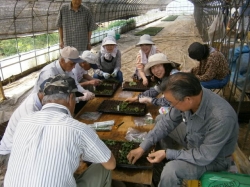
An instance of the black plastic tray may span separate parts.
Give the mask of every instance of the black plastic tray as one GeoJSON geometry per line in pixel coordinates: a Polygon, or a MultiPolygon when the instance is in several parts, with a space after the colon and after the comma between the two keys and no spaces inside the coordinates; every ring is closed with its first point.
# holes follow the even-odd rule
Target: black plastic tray
{"type": "Polygon", "coordinates": [[[151,82],[150,81],[149,86],[144,86],[142,82],[140,81],[136,82],[136,85],[130,85],[131,82],[127,81],[125,81],[122,85],[122,90],[127,91],[132,91],[143,92],[150,89],[151,86],[152,88],[155,84],[155,82],[151,82]]]}
{"type": "Polygon", "coordinates": [[[122,168],[141,169],[151,169],[153,168],[153,164],[150,163],[146,158],[148,154],[152,149],[153,151],[153,147],[147,152],[144,153],[141,158],[137,160],[135,164],[132,164],[128,163],[128,161],[126,157],[129,152],[133,149],[138,148],[140,143],[131,142],[127,142],[108,140],[103,140],[103,141],[111,151],[116,159],[116,165],[118,168],[122,168]]]}
{"type": "Polygon", "coordinates": [[[92,86],[89,86],[85,87],[85,88],[94,93],[96,97],[112,97],[118,88],[119,88],[120,84],[120,83],[113,80],[103,80],[103,81],[100,85],[96,86],[95,87],[91,85],[92,86]]]}
{"type": "Polygon", "coordinates": [[[123,101],[115,100],[104,100],[99,106],[97,110],[98,112],[114,114],[132,115],[138,116],[142,116],[146,115],[147,111],[147,107],[146,104],[137,102],[133,103],[128,103],[123,101]],[[127,105],[123,110],[122,107],[123,103],[127,105]],[[117,108],[118,104],[120,106],[118,112],[117,108]]]}

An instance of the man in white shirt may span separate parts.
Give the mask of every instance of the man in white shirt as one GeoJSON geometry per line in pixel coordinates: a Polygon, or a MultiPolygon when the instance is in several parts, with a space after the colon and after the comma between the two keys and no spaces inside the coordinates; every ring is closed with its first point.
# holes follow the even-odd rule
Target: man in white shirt
{"type": "Polygon", "coordinates": [[[5,158],[8,160],[9,155],[11,151],[13,142],[13,137],[18,123],[21,118],[27,116],[27,115],[37,111],[41,110],[42,106],[43,93],[44,85],[46,82],[50,81],[51,78],[49,78],[44,81],[40,86],[39,92],[35,93],[31,93],[12,114],[7,125],[6,129],[0,144],[0,161],[1,161],[5,158]]]}
{"type": "MultiPolygon", "coordinates": [[[[75,76],[72,71],[72,70],[78,62],[79,63],[83,62],[83,60],[79,57],[79,53],[76,48],[68,46],[60,50],[60,55],[59,60],[53,62],[44,67],[41,71],[35,84],[33,92],[37,92],[39,90],[39,86],[44,80],[49,78],[50,77],[55,76],[59,74],[65,74],[73,78],[75,78],[75,76]]],[[[78,101],[87,101],[92,99],[96,96],[91,92],[89,91],[84,89],[76,80],[76,84],[78,89],[79,90],[77,91],[84,95],[78,99],[81,99],[78,101]]],[[[86,102],[81,102],[76,105],[77,110],[74,112],[76,113],[84,106],[86,102]]]]}
{"type": "MultiPolygon", "coordinates": [[[[73,78],[75,78],[75,76],[72,70],[78,62],[79,63],[84,61],[79,57],[79,53],[76,48],[68,46],[60,50],[60,55],[59,60],[53,62],[44,67],[41,71],[36,81],[33,92],[37,92],[39,89],[39,85],[46,79],[52,76],[55,76],[59,74],[65,74],[73,78]]],[[[94,98],[96,96],[95,95],[87,90],[86,90],[79,84],[77,80],[74,81],[76,81],[76,85],[78,89],[78,92],[83,93],[84,96],[80,99],[83,101],[89,100],[94,98]]]]}
{"type": "Polygon", "coordinates": [[[26,117],[21,119],[18,124],[14,137],[13,146],[4,182],[4,187],[47,187],[51,186],[56,187],[97,187],[101,186],[107,187],[111,187],[111,174],[110,170],[114,169],[116,165],[115,159],[112,153],[93,130],[85,124],[73,119],[72,116],[75,106],[75,93],[77,89],[75,81],[73,78],[63,75],[59,75],[45,85],[43,103],[44,105],[41,110],[26,117]],[[82,174],[74,179],[73,175],[79,165],[80,158],[86,161],[94,163],[82,174]]]}

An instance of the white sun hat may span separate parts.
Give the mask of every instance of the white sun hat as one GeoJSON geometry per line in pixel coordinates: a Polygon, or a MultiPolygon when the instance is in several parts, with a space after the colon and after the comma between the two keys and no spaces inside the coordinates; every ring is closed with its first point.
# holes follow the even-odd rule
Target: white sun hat
{"type": "Polygon", "coordinates": [[[152,40],[150,35],[146,34],[145,34],[141,36],[139,41],[140,42],[135,45],[138,46],[144,44],[149,44],[154,45],[154,42],[152,40]]]}
{"type": "Polygon", "coordinates": [[[108,45],[110,44],[113,45],[111,44],[116,45],[117,45],[116,41],[114,37],[109,35],[110,36],[105,37],[102,42],[102,46],[108,45]]]}
{"type": "Polygon", "coordinates": [[[82,60],[88,63],[92,64],[96,64],[97,60],[98,60],[98,56],[90,51],[89,50],[85,50],[80,57],[82,60]]]}

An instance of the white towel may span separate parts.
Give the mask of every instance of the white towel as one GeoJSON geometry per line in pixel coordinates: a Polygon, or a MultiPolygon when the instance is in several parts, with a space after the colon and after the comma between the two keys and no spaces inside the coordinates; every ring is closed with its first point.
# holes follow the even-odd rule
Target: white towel
{"type": "MultiPolygon", "coordinates": [[[[145,65],[146,64],[148,63],[148,59],[145,53],[141,50],[139,51],[141,58],[141,63],[145,65]]],[[[149,57],[152,55],[156,54],[157,49],[156,48],[153,44],[152,46],[148,56],[149,57]]]]}
{"type": "Polygon", "coordinates": [[[118,49],[116,45],[114,49],[112,52],[112,53],[107,52],[107,51],[102,45],[101,48],[101,53],[104,58],[105,56],[105,59],[110,60],[111,60],[113,56],[115,59],[117,52],[118,49]]]}

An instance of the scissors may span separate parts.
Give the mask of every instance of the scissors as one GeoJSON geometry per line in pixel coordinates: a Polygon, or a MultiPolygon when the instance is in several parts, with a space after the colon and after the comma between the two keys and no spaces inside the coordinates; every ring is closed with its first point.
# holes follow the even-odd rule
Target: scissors
{"type": "Polygon", "coordinates": [[[121,123],[115,126],[116,130],[117,129],[125,122],[121,122],[121,123]]]}

